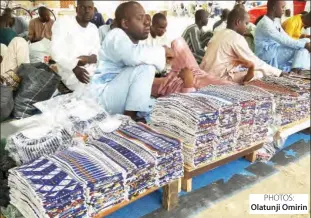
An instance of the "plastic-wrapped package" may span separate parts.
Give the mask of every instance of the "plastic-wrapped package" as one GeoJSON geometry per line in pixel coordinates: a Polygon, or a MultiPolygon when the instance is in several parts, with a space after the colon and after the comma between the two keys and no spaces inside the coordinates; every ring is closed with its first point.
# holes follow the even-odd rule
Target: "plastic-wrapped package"
{"type": "Polygon", "coordinates": [[[0,120],[1,122],[8,118],[10,115],[14,107],[13,94],[13,90],[9,87],[1,84],[0,86],[1,88],[1,107],[0,114],[1,112],[0,120]]]}
{"type": "Polygon", "coordinates": [[[22,64],[16,73],[23,79],[19,86],[15,94],[14,99],[15,104],[13,112],[14,117],[19,118],[23,118],[31,116],[35,114],[36,109],[33,105],[34,103],[46,100],[51,98],[57,87],[60,82],[61,77],[53,71],[45,64],[41,63],[35,64],[22,64]]]}

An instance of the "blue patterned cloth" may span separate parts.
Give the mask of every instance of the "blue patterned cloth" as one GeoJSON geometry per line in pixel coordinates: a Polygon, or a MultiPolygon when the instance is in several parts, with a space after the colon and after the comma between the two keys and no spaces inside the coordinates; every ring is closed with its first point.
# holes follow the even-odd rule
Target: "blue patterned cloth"
{"type": "Polygon", "coordinates": [[[71,216],[78,216],[86,214],[86,210],[84,198],[85,193],[83,187],[75,180],[64,171],[52,162],[43,157],[27,165],[10,170],[9,180],[9,184],[11,188],[11,203],[20,210],[23,215],[27,217],[44,217],[48,216],[53,217],[57,216],[62,217],[66,217],[65,215],[70,208],[75,208],[75,211],[71,211],[71,216]]]}

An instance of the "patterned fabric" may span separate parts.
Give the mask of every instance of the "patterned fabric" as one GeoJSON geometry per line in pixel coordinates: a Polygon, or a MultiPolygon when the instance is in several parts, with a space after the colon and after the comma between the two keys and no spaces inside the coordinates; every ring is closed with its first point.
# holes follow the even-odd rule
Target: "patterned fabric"
{"type": "Polygon", "coordinates": [[[43,157],[27,165],[10,170],[9,185],[11,188],[10,194],[11,200],[11,204],[18,208],[22,214],[26,217],[81,217],[86,214],[86,207],[83,187],[79,184],[63,170],[58,167],[54,163],[43,157]]]}
{"type": "Polygon", "coordinates": [[[202,164],[204,164],[231,153],[245,148],[253,143],[261,140],[265,138],[268,131],[268,127],[274,121],[273,104],[272,95],[260,89],[234,85],[227,85],[225,86],[210,86],[203,88],[196,92],[184,94],[174,94],[163,98],[159,98],[153,109],[151,116],[151,126],[182,140],[184,143],[183,152],[186,164],[192,167],[197,167],[202,164]]]}
{"type": "Polygon", "coordinates": [[[86,188],[86,200],[88,207],[89,215],[92,216],[104,209],[112,205],[120,202],[124,200],[124,191],[123,182],[124,184],[121,168],[118,166],[108,158],[102,155],[98,155],[99,152],[96,148],[86,147],[81,148],[76,147],[57,153],[49,157],[49,159],[54,162],[68,173],[73,178],[86,188]]]}
{"type": "MultiPolygon", "coordinates": [[[[27,137],[21,132],[15,134],[9,137],[7,141],[6,149],[9,153],[9,154],[13,159],[15,161],[20,165],[24,163],[29,163],[29,162],[38,158],[46,154],[54,154],[57,150],[61,150],[65,149],[71,145],[72,138],[70,134],[64,129],[53,129],[46,134],[40,137],[36,138],[31,138],[27,137]]],[[[38,131],[35,127],[33,131],[38,131]]]]}

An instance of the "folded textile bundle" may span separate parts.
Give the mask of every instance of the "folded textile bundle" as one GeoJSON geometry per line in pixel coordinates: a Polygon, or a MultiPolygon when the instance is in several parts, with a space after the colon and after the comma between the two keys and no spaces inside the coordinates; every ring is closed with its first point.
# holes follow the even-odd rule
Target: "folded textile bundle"
{"type": "Polygon", "coordinates": [[[127,139],[121,135],[115,132],[111,133],[102,133],[102,135],[99,139],[95,140],[90,140],[86,145],[96,148],[99,156],[102,156],[113,161],[122,168],[122,172],[125,178],[124,187],[125,185],[125,194],[128,199],[132,199],[135,196],[144,192],[148,189],[156,185],[156,179],[155,160],[151,153],[142,147],[135,143],[127,139]]]}
{"type": "Polygon", "coordinates": [[[44,157],[42,157],[30,163],[17,168],[10,169],[9,180],[11,204],[18,208],[25,217],[41,218],[58,217],[62,217],[66,218],[70,217],[74,218],[79,217],[85,217],[87,213],[85,202],[85,193],[83,187],[69,175],[55,164],[44,157]]]}
{"type": "Polygon", "coordinates": [[[208,103],[202,94],[195,96],[190,96],[190,94],[173,94],[166,97],[159,98],[153,109],[151,116],[151,127],[153,128],[169,134],[174,137],[181,139],[183,142],[183,151],[185,163],[191,167],[195,167],[202,163],[212,160],[214,156],[214,148],[216,144],[217,130],[216,126],[218,121],[219,111],[208,104],[208,103]]]}
{"type": "Polygon", "coordinates": [[[216,89],[220,92],[226,93],[226,95],[231,95],[231,98],[235,99],[239,102],[240,110],[240,118],[237,131],[237,143],[236,150],[242,149],[256,142],[260,142],[266,138],[269,126],[274,123],[275,116],[273,95],[261,89],[249,86],[228,85],[225,89],[220,89],[220,87],[208,87],[208,89],[216,89]]]}
{"type": "Polygon", "coordinates": [[[121,202],[125,199],[124,184],[124,180],[121,168],[115,163],[105,156],[101,155],[97,149],[93,147],[73,147],[57,153],[48,157],[49,160],[53,162],[81,184],[85,190],[86,196],[86,202],[88,206],[88,213],[91,217],[101,211],[121,202]]]}
{"type": "Polygon", "coordinates": [[[162,186],[171,182],[183,176],[183,164],[182,145],[180,141],[151,129],[145,125],[141,123],[137,124],[133,123],[132,125],[126,125],[120,128],[117,132],[119,135],[139,145],[143,148],[150,152],[155,157],[156,161],[157,185],[162,186]]]}
{"type": "Polygon", "coordinates": [[[9,156],[19,165],[27,163],[40,157],[44,155],[52,154],[59,150],[63,150],[70,146],[72,141],[71,135],[64,129],[60,128],[50,129],[49,128],[45,129],[42,125],[42,127],[34,128],[23,131],[10,136],[7,140],[7,144],[5,148],[9,153],[9,156]]]}
{"type": "Polygon", "coordinates": [[[247,85],[261,88],[267,91],[274,96],[276,108],[275,110],[277,115],[280,117],[275,122],[275,124],[280,125],[285,125],[298,120],[308,117],[310,112],[309,102],[309,98],[304,95],[299,94],[299,93],[287,88],[283,85],[278,85],[277,80],[273,79],[268,79],[265,77],[261,82],[260,80],[252,81],[247,85]],[[270,81],[276,81],[274,82],[269,82],[270,81]],[[264,80],[268,80],[268,82],[265,81],[264,80]]]}

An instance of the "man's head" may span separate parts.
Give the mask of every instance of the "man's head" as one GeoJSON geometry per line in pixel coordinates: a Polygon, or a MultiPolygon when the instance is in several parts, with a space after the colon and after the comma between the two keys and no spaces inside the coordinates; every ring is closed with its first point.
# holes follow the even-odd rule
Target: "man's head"
{"type": "Polygon", "coordinates": [[[152,31],[155,35],[160,37],[163,36],[166,31],[167,25],[167,20],[165,15],[161,13],[158,13],[153,16],[152,20],[151,33],[152,31]]]}
{"type": "Polygon", "coordinates": [[[8,8],[5,8],[2,15],[6,17],[8,19],[8,23],[9,27],[12,27],[14,25],[15,21],[13,14],[13,13],[12,9],[8,8]]]}
{"type": "Polygon", "coordinates": [[[283,0],[268,0],[267,7],[267,13],[270,15],[274,16],[276,18],[281,18],[284,13],[285,13],[286,5],[285,1],[283,0]]]}
{"type": "Polygon", "coordinates": [[[202,9],[201,9],[197,11],[196,10],[195,17],[195,23],[200,26],[206,26],[208,22],[208,12],[202,9]]]}
{"type": "Polygon", "coordinates": [[[309,12],[303,15],[302,16],[303,23],[305,28],[307,28],[311,27],[311,12],[309,12]]]}
{"type": "Polygon", "coordinates": [[[226,21],[227,21],[229,13],[230,13],[230,10],[228,9],[224,9],[223,11],[222,9],[221,20],[226,21]]]}
{"type": "Polygon", "coordinates": [[[89,0],[77,0],[77,4],[76,11],[78,19],[80,22],[87,23],[91,21],[93,19],[94,15],[94,5],[93,1],[89,0]]]}
{"type": "Polygon", "coordinates": [[[137,2],[133,1],[128,1],[130,2],[126,2],[119,5],[115,12],[115,19],[117,27],[118,27],[125,31],[126,33],[134,43],[138,43],[139,40],[143,40],[147,39],[150,31],[150,22],[146,16],[144,8],[137,2]]]}
{"type": "Polygon", "coordinates": [[[13,14],[12,9],[8,8],[5,8],[2,15],[5,15],[9,17],[13,17],[13,14]]]}
{"type": "Polygon", "coordinates": [[[249,16],[246,10],[242,7],[236,7],[229,13],[227,23],[227,28],[231,29],[242,35],[244,35],[249,21],[249,16]]]}
{"type": "Polygon", "coordinates": [[[45,23],[45,22],[49,22],[50,20],[50,11],[45,7],[41,7],[38,9],[39,17],[40,15],[40,20],[45,23]]]}

